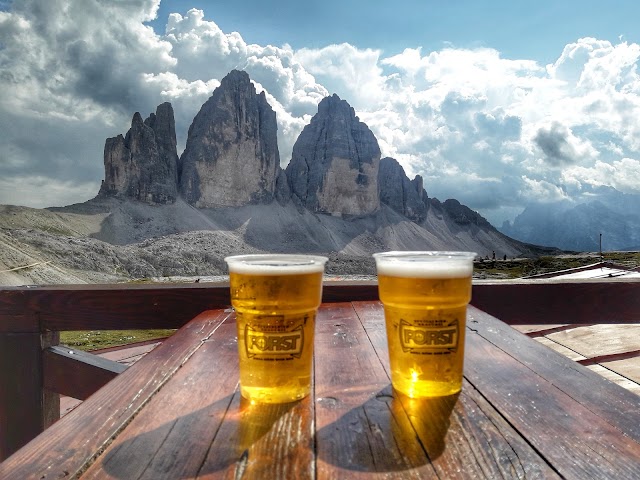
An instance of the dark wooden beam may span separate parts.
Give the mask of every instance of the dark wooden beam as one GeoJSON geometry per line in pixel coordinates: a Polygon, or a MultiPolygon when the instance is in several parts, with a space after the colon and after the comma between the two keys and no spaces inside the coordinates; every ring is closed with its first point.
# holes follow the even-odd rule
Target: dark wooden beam
{"type": "MultiPolygon", "coordinates": [[[[115,284],[113,285],[74,285],[35,287],[7,287],[0,289],[0,325],[3,317],[9,317],[17,311],[38,314],[41,328],[56,331],[139,329],[167,329],[178,328],[202,311],[230,306],[229,288],[218,285],[205,286],[201,284],[147,285],[115,284]]],[[[25,324],[20,327],[29,330],[33,326],[25,324]]],[[[13,330],[16,322],[12,322],[9,326],[13,330]]]]}
{"type": "Polygon", "coordinates": [[[621,360],[626,360],[631,359],[640,358],[640,350],[633,350],[635,351],[624,352],[598,356],[580,360],[576,361],[581,364],[586,366],[621,360]]]}
{"type": "Polygon", "coordinates": [[[345,282],[341,281],[330,281],[323,284],[323,291],[322,302],[326,303],[358,301],[369,301],[378,300],[378,286],[376,281],[345,282]]]}
{"type": "MultiPolygon", "coordinates": [[[[229,307],[230,303],[228,284],[198,284],[142,285],[90,285],[47,287],[0,287],[0,332],[38,332],[40,328],[54,331],[77,330],[141,329],[178,328],[203,310],[229,307]]],[[[640,280],[623,280],[611,279],[604,281],[553,281],[549,280],[492,282],[474,281],[472,304],[511,324],[635,323],[640,321],[640,280]]],[[[377,282],[325,282],[322,302],[328,303],[355,300],[378,300],[377,282]]]]}
{"type": "MultiPolygon", "coordinates": [[[[55,331],[178,328],[202,311],[230,307],[229,284],[199,284],[141,285],[122,284],[110,285],[75,285],[36,287],[5,287],[0,289],[0,331],[26,332],[39,331],[40,327],[55,331]],[[23,318],[25,311],[38,316],[41,320],[40,324],[26,321],[27,317],[23,318]]],[[[355,300],[373,300],[378,298],[377,282],[328,282],[324,285],[323,302],[337,302],[355,300]]]]}
{"type": "Polygon", "coordinates": [[[640,280],[622,280],[612,279],[603,281],[599,280],[568,281],[548,280],[493,282],[474,282],[471,304],[509,324],[607,324],[640,323],[640,280]]]}
{"type": "Polygon", "coordinates": [[[84,400],[119,374],[126,370],[126,366],[121,364],[90,353],[61,346],[54,346],[46,349],[43,354],[44,387],[62,395],[73,397],[77,399],[84,400]]]}
{"type": "Polygon", "coordinates": [[[59,419],[60,409],[59,395],[43,388],[42,349],[58,342],[59,335],[51,332],[42,335],[38,333],[0,333],[0,462],[59,419]]]}

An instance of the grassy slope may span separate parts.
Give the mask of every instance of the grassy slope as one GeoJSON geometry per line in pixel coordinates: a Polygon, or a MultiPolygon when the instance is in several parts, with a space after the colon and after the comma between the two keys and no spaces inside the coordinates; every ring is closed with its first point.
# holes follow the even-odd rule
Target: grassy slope
{"type": "Polygon", "coordinates": [[[77,349],[86,351],[100,349],[119,345],[123,345],[155,339],[168,337],[173,334],[176,330],[113,330],[111,331],[85,331],[61,332],[60,343],[77,349]]]}
{"type": "MultiPolygon", "coordinates": [[[[487,278],[518,278],[533,275],[547,273],[589,265],[600,261],[600,256],[596,254],[576,254],[577,255],[542,256],[536,259],[519,259],[503,261],[499,260],[494,262],[490,260],[475,264],[475,274],[485,274],[487,278]]],[[[629,268],[635,268],[640,266],[640,252],[603,252],[603,260],[629,268]]]]}

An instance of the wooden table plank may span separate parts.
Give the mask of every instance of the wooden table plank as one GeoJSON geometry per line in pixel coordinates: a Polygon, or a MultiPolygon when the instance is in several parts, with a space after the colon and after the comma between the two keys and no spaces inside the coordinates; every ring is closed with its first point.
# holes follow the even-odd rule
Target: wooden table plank
{"type": "Polygon", "coordinates": [[[536,341],[557,352],[568,358],[573,361],[584,360],[586,357],[568,348],[563,345],[556,342],[545,337],[537,337],[536,341]]]}
{"type": "Polygon", "coordinates": [[[617,373],[618,374],[631,380],[638,385],[638,389],[634,390],[636,394],[640,394],[640,356],[632,359],[617,360],[605,362],[602,363],[602,366],[617,373]]]}
{"type": "Polygon", "coordinates": [[[311,396],[300,402],[280,405],[250,405],[240,397],[238,390],[238,360],[235,322],[231,316],[203,345],[148,404],[82,478],[104,478],[105,474],[117,478],[240,478],[312,478],[314,473],[313,450],[313,404],[311,396]]]}
{"type": "MultiPolygon", "coordinates": [[[[606,379],[640,396],[640,385],[625,376],[619,374],[607,364],[592,364],[585,367],[606,379]]],[[[640,381],[640,377],[636,377],[639,381],[640,381]]],[[[636,363],[638,363],[636,359],[636,363]]]]}
{"type": "Polygon", "coordinates": [[[610,325],[603,325],[587,326],[550,334],[547,337],[556,342],[588,358],[622,353],[640,350],[640,324],[614,324],[610,325]]]}
{"type": "MultiPolygon", "coordinates": [[[[640,478],[640,445],[608,422],[572,397],[570,388],[565,385],[556,385],[552,379],[541,377],[534,369],[545,362],[548,356],[539,355],[536,361],[527,365],[508,353],[496,347],[496,343],[506,344],[498,333],[492,317],[472,310],[470,328],[467,336],[466,377],[482,394],[518,431],[526,432],[528,442],[565,478],[640,478]]],[[[517,354],[529,348],[545,347],[526,341],[522,335],[517,354]]],[[[601,385],[610,384],[598,376],[591,384],[591,389],[596,390],[601,385]]],[[[626,421],[633,422],[640,414],[636,410],[626,421]]],[[[550,350],[549,354],[558,355],[569,366],[571,361],[550,350]]],[[[557,382],[562,383],[561,372],[556,372],[557,382]]],[[[625,391],[619,387],[611,384],[619,394],[625,391]]]]}
{"type": "Polygon", "coordinates": [[[82,471],[109,443],[163,385],[218,327],[231,314],[219,310],[213,314],[202,314],[154,350],[154,355],[144,357],[135,367],[124,372],[108,384],[108,388],[102,388],[65,417],[64,421],[59,421],[20,450],[0,464],[0,478],[22,480],[26,478],[36,478],[43,480],[72,477],[82,471]]]}
{"type": "MultiPolygon", "coordinates": [[[[438,398],[414,400],[395,393],[395,401],[401,403],[436,470],[440,478],[557,478],[556,474],[528,443],[475,388],[465,381],[461,394],[438,398]]],[[[354,302],[354,307],[375,349],[389,375],[388,351],[384,323],[384,312],[379,302],[354,302]]]]}
{"type": "Polygon", "coordinates": [[[0,465],[0,478],[67,478],[83,473],[83,478],[303,478],[307,479],[350,478],[640,478],[640,443],[636,437],[640,423],[640,399],[474,308],[469,308],[464,383],[461,394],[435,399],[413,400],[391,392],[383,309],[378,301],[323,303],[317,317],[314,365],[314,391],[302,401],[281,405],[250,405],[239,396],[234,315],[219,311],[206,312],[194,319],[151,353],[99,391],[61,421],[0,465]]]}
{"type": "Polygon", "coordinates": [[[224,478],[231,479],[247,478],[252,479],[314,479],[315,470],[313,439],[313,397],[309,396],[299,401],[285,404],[276,404],[250,405],[236,390],[228,415],[216,436],[197,478],[212,479],[224,478]]]}
{"type": "Polygon", "coordinates": [[[95,479],[104,478],[105,473],[114,478],[190,478],[195,477],[204,461],[213,439],[227,415],[238,380],[237,350],[235,323],[226,320],[188,360],[163,388],[133,420],[88,470],[82,478],[95,479]],[[188,450],[188,455],[180,454],[188,450]]]}
{"type": "MultiPolygon", "coordinates": [[[[640,443],[640,397],[614,384],[603,379],[597,374],[542,345],[535,341],[529,342],[523,340],[523,335],[496,318],[470,306],[468,314],[467,327],[511,356],[578,402],[636,441],[640,443]]],[[[468,367],[472,365],[469,360],[464,364],[468,367]]],[[[479,372],[474,378],[483,373],[479,372]]]]}
{"type": "Polygon", "coordinates": [[[316,344],[315,367],[317,478],[375,478],[374,472],[385,478],[437,478],[415,434],[401,405],[392,401],[389,379],[351,304],[324,304],[320,309],[316,331],[316,344]]]}

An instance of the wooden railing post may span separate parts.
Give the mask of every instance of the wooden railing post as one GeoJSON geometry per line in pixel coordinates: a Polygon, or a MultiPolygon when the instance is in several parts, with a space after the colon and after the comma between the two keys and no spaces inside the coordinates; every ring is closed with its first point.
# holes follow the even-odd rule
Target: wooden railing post
{"type": "Polygon", "coordinates": [[[39,332],[8,332],[0,330],[0,462],[5,459],[36,436],[60,417],[60,396],[43,388],[43,349],[58,344],[59,335],[56,331],[43,334],[39,332]]]}

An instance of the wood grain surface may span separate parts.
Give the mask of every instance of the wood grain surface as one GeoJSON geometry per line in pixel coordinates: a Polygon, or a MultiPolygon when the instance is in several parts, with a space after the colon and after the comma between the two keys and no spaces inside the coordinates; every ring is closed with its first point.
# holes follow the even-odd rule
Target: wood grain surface
{"type": "Polygon", "coordinates": [[[110,443],[174,374],[208,338],[230,314],[219,310],[211,314],[202,314],[153,351],[154,355],[148,355],[135,365],[136,369],[129,369],[110,382],[108,388],[102,388],[79,406],[24,447],[0,464],[0,478],[22,479],[35,478],[42,480],[65,478],[80,474],[110,443]]]}
{"type": "Polygon", "coordinates": [[[220,310],[202,314],[52,427],[0,465],[0,478],[111,478],[216,478],[301,478],[305,479],[370,478],[489,478],[640,478],[640,404],[637,397],[472,306],[468,310],[464,386],[459,395],[416,401],[393,392],[390,383],[383,309],[378,301],[323,303],[316,320],[313,393],[301,401],[279,405],[250,405],[239,396],[235,316],[220,310]]]}

